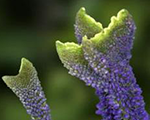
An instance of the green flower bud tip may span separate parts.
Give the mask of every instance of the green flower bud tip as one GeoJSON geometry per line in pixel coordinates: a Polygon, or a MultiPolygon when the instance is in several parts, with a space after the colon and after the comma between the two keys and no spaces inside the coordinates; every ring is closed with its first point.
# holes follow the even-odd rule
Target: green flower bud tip
{"type": "MultiPolygon", "coordinates": [[[[76,48],[76,50],[71,46],[80,46],[74,43],[65,43],[61,49],[61,51],[63,51],[62,48],[63,49],[70,51],[69,54],[67,52],[60,53],[60,50],[59,50],[57,50],[61,60],[64,63],[65,60],[72,62],[70,59],[70,54],[74,51],[82,51],[82,49],[88,51],[86,50],[90,51],[91,48],[96,48],[101,50],[102,51],[107,51],[107,47],[105,47],[109,44],[113,44],[115,42],[117,34],[118,35],[128,34],[128,29],[127,22],[133,22],[132,17],[127,10],[123,9],[117,14],[117,17],[113,16],[111,19],[111,23],[107,26],[109,27],[103,29],[102,24],[95,21],[93,18],[86,14],[85,9],[86,8],[81,8],[78,12],[76,16],[75,33],[79,44],[81,44],[81,46],[76,48]],[[79,50],[77,50],[77,49],[81,49],[79,50]],[[90,48],[89,46],[90,44],[90,48]]],[[[83,53],[84,52],[78,52],[78,55],[74,55],[72,54],[71,56],[73,56],[77,59],[80,61],[79,58],[76,58],[78,56],[83,56],[83,53]],[[82,54],[82,55],[79,55],[79,53],[82,54]]],[[[56,44],[57,48],[58,49],[59,49],[60,45],[57,45],[59,43],[57,40],[56,44]]],[[[79,57],[83,59],[82,60],[83,63],[83,61],[86,62],[83,57],[79,57]]],[[[72,60],[75,62],[73,58],[72,60]]],[[[61,44],[63,44],[62,42],[61,44]]]]}
{"type": "MultiPolygon", "coordinates": [[[[100,32],[100,30],[101,32],[103,28],[101,23],[95,21],[93,18],[86,14],[85,8],[82,7],[78,12],[76,16],[75,28],[76,34],[75,32],[77,39],[80,37],[79,35],[82,35],[80,36],[82,37],[86,35],[88,38],[94,37],[94,35],[100,32]]],[[[81,42],[80,40],[77,42],[81,42]]]]}
{"type": "Polygon", "coordinates": [[[132,17],[127,10],[124,9],[120,11],[117,15],[117,17],[113,16],[112,18],[111,16],[111,21],[107,28],[105,28],[100,32],[93,37],[89,39],[87,36],[83,36],[82,41],[83,49],[87,47],[87,43],[90,42],[89,44],[93,45],[93,47],[99,49],[101,51],[106,52],[108,50],[106,46],[111,45],[109,44],[114,45],[112,44],[116,42],[116,38],[122,36],[126,35],[131,32],[130,31],[129,29],[134,29],[127,26],[131,23],[132,24],[134,23],[132,19],[132,17]]]}
{"type": "Polygon", "coordinates": [[[26,88],[34,74],[38,74],[37,73],[31,62],[24,58],[22,58],[21,62],[21,66],[19,72],[19,74],[15,76],[3,76],[2,78],[3,80],[7,85],[9,87],[12,89],[17,87],[26,88]]]}
{"type": "Polygon", "coordinates": [[[69,43],[70,42],[65,43],[59,42],[61,41],[56,41],[56,45],[57,51],[59,54],[60,60],[61,58],[62,64],[63,62],[65,66],[66,65],[69,63],[78,64],[76,63],[82,64],[86,64],[86,61],[84,60],[83,49],[82,51],[82,46],[74,43],[73,42],[69,43]]]}

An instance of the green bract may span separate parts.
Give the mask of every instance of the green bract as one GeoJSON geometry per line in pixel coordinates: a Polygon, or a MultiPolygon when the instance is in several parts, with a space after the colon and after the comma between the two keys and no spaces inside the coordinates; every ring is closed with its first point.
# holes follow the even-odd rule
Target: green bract
{"type": "Polygon", "coordinates": [[[91,38],[95,36],[95,34],[96,34],[102,31],[103,29],[102,24],[98,22],[96,22],[93,18],[86,14],[85,8],[81,8],[78,12],[76,16],[76,20],[75,27],[78,27],[79,31],[82,36],[86,36],[85,35],[89,38],[91,38]]]}
{"type": "Polygon", "coordinates": [[[67,42],[68,43],[63,43],[59,41],[56,42],[56,46],[58,54],[63,64],[71,63],[75,63],[77,62],[82,64],[83,63],[87,63],[85,59],[84,58],[84,52],[88,52],[88,54],[93,54],[91,50],[96,49],[100,50],[102,52],[106,52],[108,48],[109,45],[113,45],[115,41],[115,37],[118,35],[121,36],[128,34],[128,27],[126,24],[127,21],[132,22],[132,17],[127,10],[124,9],[120,11],[117,15],[117,17],[113,16],[111,19],[111,21],[107,28],[103,28],[101,23],[97,22],[92,18],[88,15],[86,14],[85,9],[86,8],[81,8],[78,12],[76,16],[75,29],[77,29],[76,36],[78,39],[78,36],[82,38],[81,39],[79,38],[81,44],[77,44],[72,42],[71,43],[67,42]]]}
{"type": "Polygon", "coordinates": [[[22,58],[21,63],[21,68],[20,66],[19,74],[15,76],[6,76],[2,77],[2,78],[9,88],[10,87],[11,89],[20,88],[26,88],[29,84],[32,79],[36,77],[37,77],[37,73],[31,62],[24,58],[22,58]]]}

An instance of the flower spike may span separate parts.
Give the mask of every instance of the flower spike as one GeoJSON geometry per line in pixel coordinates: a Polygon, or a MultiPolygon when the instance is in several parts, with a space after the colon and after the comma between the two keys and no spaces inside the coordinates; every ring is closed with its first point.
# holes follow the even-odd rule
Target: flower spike
{"type": "Polygon", "coordinates": [[[136,28],[132,17],[127,10],[123,9],[118,13],[117,17],[113,16],[111,19],[111,22],[107,28],[102,28],[102,25],[86,14],[84,8],[81,8],[77,14],[76,18],[75,29],[75,34],[77,38],[78,44],[72,43],[62,43],[58,41],[56,42],[57,50],[59,56],[64,66],[68,69],[70,74],[77,77],[82,80],[88,85],[96,89],[96,94],[99,98],[100,102],[96,105],[98,109],[96,113],[101,115],[103,118],[103,120],[150,120],[149,116],[145,109],[145,104],[142,95],[141,96],[142,91],[137,83],[133,73],[132,68],[129,63],[131,56],[131,51],[133,43],[135,30],[136,28]]]}
{"type": "Polygon", "coordinates": [[[50,109],[47,103],[46,104],[46,99],[43,91],[39,80],[38,78],[36,69],[33,66],[31,62],[24,58],[22,58],[21,63],[21,68],[20,66],[19,74],[15,76],[6,76],[2,77],[2,78],[8,87],[18,96],[24,107],[25,107],[28,114],[31,115],[32,120],[51,120],[50,113],[50,109]]]}

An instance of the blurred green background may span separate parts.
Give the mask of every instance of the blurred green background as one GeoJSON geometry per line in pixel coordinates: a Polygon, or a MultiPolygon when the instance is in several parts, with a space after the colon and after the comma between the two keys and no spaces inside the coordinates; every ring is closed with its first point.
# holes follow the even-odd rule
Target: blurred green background
{"type": "MultiPolygon", "coordinates": [[[[67,73],[68,72],[61,63],[58,57],[55,46],[55,40],[61,40],[62,42],[69,41],[76,41],[74,34],[74,28],[73,28],[75,16],[80,7],[86,7],[87,13],[102,23],[104,27],[107,27],[110,21],[110,17],[117,14],[117,12],[123,8],[126,8],[133,16],[137,27],[136,38],[134,44],[134,49],[132,50],[133,56],[131,62],[138,83],[141,87],[143,91],[143,95],[146,103],[146,109],[150,114],[150,29],[150,2],[142,0],[106,0],[0,0],[0,77],[7,74],[9,75],[13,75],[17,74],[20,66],[20,61],[22,57],[29,59],[37,69],[44,90],[48,100],[47,101],[51,108],[51,112],[53,120],[100,120],[99,116],[95,115],[96,108],[95,106],[98,102],[98,98],[94,95],[95,93],[94,89],[85,86],[83,82],[67,73]]],[[[14,94],[4,83],[1,78],[0,83],[0,120],[29,120],[30,116],[26,114],[26,112],[19,100],[14,94]]]]}

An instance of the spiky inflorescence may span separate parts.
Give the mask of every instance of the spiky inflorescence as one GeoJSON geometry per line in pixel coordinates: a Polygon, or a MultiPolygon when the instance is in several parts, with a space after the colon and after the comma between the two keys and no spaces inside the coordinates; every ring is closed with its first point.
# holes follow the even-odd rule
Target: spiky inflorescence
{"type": "Polygon", "coordinates": [[[133,43],[135,29],[135,25],[131,15],[129,14],[127,10],[122,10],[118,13],[117,17],[112,16],[111,22],[107,28],[102,28],[102,25],[86,14],[84,8],[81,8],[77,14],[76,18],[75,29],[75,34],[77,38],[78,44],[72,43],[62,43],[58,41],[56,43],[58,53],[61,60],[64,65],[69,71],[70,74],[77,77],[82,80],[88,85],[96,89],[96,94],[99,98],[100,102],[96,105],[98,109],[96,113],[101,115],[103,118],[103,120],[150,120],[149,116],[145,109],[145,104],[142,96],[141,95],[142,91],[136,82],[131,66],[129,65],[129,61],[131,57],[131,51],[133,43]]]}
{"type": "Polygon", "coordinates": [[[23,58],[21,62],[21,66],[19,72],[19,74],[15,76],[5,76],[2,78],[9,88],[18,96],[24,107],[25,107],[28,114],[31,115],[32,120],[51,120],[50,113],[50,109],[47,103],[46,104],[46,99],[43,91],[39,80],[38,78],[36,69],[33,67],[32,63],[27,60],[28,59],[23,58]]]}

